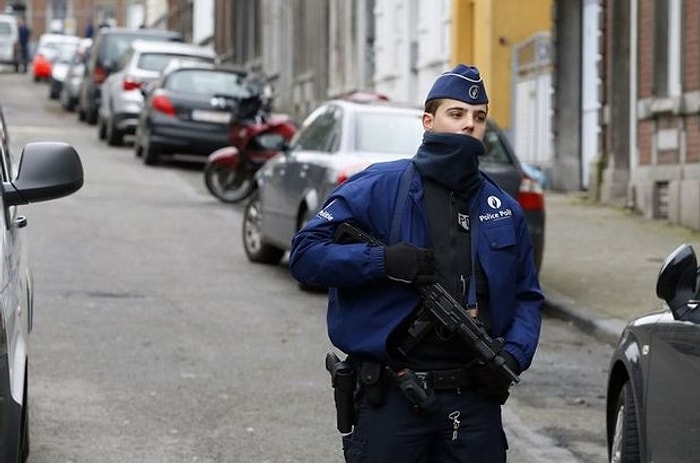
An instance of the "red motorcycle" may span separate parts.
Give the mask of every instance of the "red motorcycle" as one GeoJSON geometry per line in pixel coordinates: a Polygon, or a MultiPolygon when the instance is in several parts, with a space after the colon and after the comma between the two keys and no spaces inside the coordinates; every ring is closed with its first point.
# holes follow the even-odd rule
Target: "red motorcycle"
{"type": "Polygon", "coordinates": [[[229,136],[232,145],[217,150],[209,155],[204,170],[205,184],[210,193],[222,202],[237,203],[249,196],[255,188],[254,175],[267,159],[277,154],[293,136],[297,128],[289,116],[271,114],[269,100],[263,93],[238,101],[235,105],[229,136]]]}

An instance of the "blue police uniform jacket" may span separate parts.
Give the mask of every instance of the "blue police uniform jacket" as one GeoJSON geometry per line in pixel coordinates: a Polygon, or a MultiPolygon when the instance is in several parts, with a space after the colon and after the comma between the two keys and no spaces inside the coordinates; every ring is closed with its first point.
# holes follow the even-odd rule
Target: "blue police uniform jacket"
{"type": "MultiPolygon", "coordinates": [[[[396,242],[405,241],[420,247],[429,247],[428,224],[423,202],[424,189],[421,177],[413,167],[407,199],[398,198],[402,175],[412,161],[408,158],[396,161],[374,164],[356,175],[330,193],[319,213],[294,236],[290,255],[290,269],[294,277],[303,284],[329,287],[327,321],[329,338],[335,347],[348,354],[369,357],[390,365],[396,362],[388,351],[387,342],[390,334],[420,303],[419,293],[413,286],[388,279],[385,273],[383,248],[362,243],[340,244],[333,241],[335,228],[347,220],[385,243],[390,243],[395,204],[403,208],[398,232],[394,232],[396,242]]],[[[533,256],[533,248],[524,215],[519,204],[484,174],[484,181],[470,200],[469,213],[472,233],[477,230],[476,254],[487,278],[492,322],[489,334],[505,339],[504,347],[519,363],[523,371],[529,367],[536,350],[540,332],[543,297],[539,284],[533,256]]]]}

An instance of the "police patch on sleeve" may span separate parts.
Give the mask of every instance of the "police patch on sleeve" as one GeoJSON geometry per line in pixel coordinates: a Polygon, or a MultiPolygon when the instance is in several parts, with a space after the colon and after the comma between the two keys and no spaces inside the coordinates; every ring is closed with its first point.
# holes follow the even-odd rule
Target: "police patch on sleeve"
{"type": "Polygon", "coordinates": [[[321,210],[319,211],[317,215],[321,218],[322,218],[330,222],[333,221],[333,214],[332,210],[334,205],[336,202],[335,198],[333,201],[332,201],[321,210]]]}

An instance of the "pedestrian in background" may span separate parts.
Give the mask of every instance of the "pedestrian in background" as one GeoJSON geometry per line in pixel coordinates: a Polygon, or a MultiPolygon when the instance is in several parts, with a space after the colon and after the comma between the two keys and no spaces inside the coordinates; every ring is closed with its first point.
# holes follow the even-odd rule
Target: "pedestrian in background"
{"type": "Polygon", "coordinates": [[[86,24],[84,32],[84,37],[87,38],[93,38],[94,34],[94,22],[92,17],[89,17],[86,24]]]}
{"type": "Polygon", "coordinates": [[[29,57],[29,43],[31,35],[31,29],[27,26],[25,18],[21,17],[18,20],[19,51],[20,53],[20,64],[21,72],[25,73],[27,72],[29,57]]]}
{"type": "Polygon", "coordinates": [[[406,342],[426,319],[420,317],[422,305],[417,285],[438,281],[450,294],[483,323],[491,336],[505,339],[500,355],[517,375],[530,367],[539,339],[543,295],[539,285],[528,228],[520,205],[478,169],[488,113],[488,98],[482,77],[476,67],[459,65],[437,77],[426,98],[422,123],[426,133],[413,158],[372,165],[332,191],[319,213],[294,236],[290,257],[290,271],[303,285],[329,287],[328,331],[331,342],[347,355],[359,376],[355,402],[356,419],[352,432],[343,436],[344,454],[347,462],[464,462],[505,462],[507,443],[501,420],[501,406],[509,396],[510,378],[479,361],[467,342],[433,322],[423,340],[409,349],[406,342]],[[338,225],[346,221],[388,244],[381,246],[333,241],[338,225]],[[405,371],[420,379],[420,388],[407,395],[399,386],[405,371]],[[431,407],[422,409],[410,395],[430,398],[431,407]]]}

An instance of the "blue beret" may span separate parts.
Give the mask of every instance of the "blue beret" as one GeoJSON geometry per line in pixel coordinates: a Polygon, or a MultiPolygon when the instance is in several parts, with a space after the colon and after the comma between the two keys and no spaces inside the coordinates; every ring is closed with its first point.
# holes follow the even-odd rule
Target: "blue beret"
{"type": "Polygon", "coordinates": [[[488,99],[483,80],[476,67],[459,64],[455,68],[440,75],[435,81],[426,98],[426,103],[431,100],[446,98],[461,101],[470,104],[488,104],[488,99]]]}

